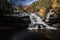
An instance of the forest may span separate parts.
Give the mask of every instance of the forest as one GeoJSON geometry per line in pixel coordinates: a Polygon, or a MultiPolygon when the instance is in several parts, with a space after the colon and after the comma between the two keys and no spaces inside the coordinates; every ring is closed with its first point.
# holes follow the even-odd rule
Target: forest
{"type": "MultiPolygon", "coordinates": [[[[45,40],[60,40],[60,0],[39,0],[35,1],[31,4],[27,6],[28,5],[24,6],[26,5],[23,6],[22,4],[17,5],[19,4],[16,5],[16,2],[19,0],[12,0],[14,1],[10,0],[0,0],[0,40],[26,40],[24,39],[29,40],[37,40],[38,39],[43,40],[47,39],[45,40]],[[38,28],[39,29],[34,29],[30,30],[26,29],[28,28],[30,23],[31,23],[30,17],[28,16],[23,16],[23,17],[20,15],[26,15],[23,13],[28,13],[26,14],[30,13],[37,14],[39,18],[40,16],[43,21],[44,22],[51,27],[51,25],[54,29],[54,27],[57,28],[56,30],[52,29],[45,29],[47,28],[43,29],[40,29],[40,24],[38,28]],[[48,18],[49,16],[49,20],[48,18]]],[[[23,0],[25,1],[27,0],[23,0]]],[[[45,27],[44,25],[43,27],[45,27]]],[[[35,25],[34,26],[35,28],[35,25]]]]}

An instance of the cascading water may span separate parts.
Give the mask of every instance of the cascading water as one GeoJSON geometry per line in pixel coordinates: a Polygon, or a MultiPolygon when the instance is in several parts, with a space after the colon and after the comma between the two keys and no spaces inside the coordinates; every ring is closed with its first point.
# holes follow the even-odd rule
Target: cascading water
{"type": "Polygon", "coordinates": [[[30,27],[27,29],[32,29],[30,30],[34,29],[38,29],[39,24],[40,25],[44,25],[44,26],[40,26],[41,29],[45,29],[43,28],[50,29],[57,29],[54,27],[52,27],[48,25],[43,21],[42,22],[42,18],[41,18],[35,14],[33,13],[29,13],[30,18],[31,22],[30,27]],[[47,27],[44,27],[45,25],[47,27]]]}

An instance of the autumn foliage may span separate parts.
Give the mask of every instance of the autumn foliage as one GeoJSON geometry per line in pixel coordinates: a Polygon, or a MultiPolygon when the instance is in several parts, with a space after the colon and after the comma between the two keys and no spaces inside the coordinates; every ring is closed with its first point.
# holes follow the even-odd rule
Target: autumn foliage
{"type": "Polygon", "coordinates": [[[38,11],[41,13],[39,13],[41,17],[44,17],[46,12],[46,8],[42,8],[38,11]]]}
{"type": "Polygon", "coordinates": [[[52,3],[52,8],[55,9],[59,8],[59,2],[58,4],[57,0],[54,0],[52,3]]]}
{"type": "Polygon", "coordinates": [[[29,6],[24,6],[23,9],[25,10],[27,10],[31,7],[29,6]]]}
{"type": "Polygon", "coordinates": [[[50,10],[50,7],[51,7],[51,9],[53,9],[55,11],[55,10],[57,11],[60,8],[60,0],[41,0],[41,1],[39,0],[39,2],[37,3],[38,7],[41,7],[39,8],[40,16],[44,17],[45,15],[48,15],[46,13],[47,10],[50,10]],[[56,9],[58,9],[56,10],[56,9]],[[39,4],[39,5],[38,4],[39,4]]]}

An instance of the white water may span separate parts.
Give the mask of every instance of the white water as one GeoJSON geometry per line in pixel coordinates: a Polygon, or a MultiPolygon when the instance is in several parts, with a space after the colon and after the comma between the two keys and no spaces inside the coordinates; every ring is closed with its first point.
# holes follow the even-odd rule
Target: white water
{"type": "MultiPolygon", "coordinates": [[[[54,29],[54,30],[58,28],[52,27],[48,25],[43,21],[42,20],[41,18],[33,13],[30,13],[29,16],[30,16],[31,24],[30,25],[34,27],[32,27],[27,28],[31,30],[34,29],[38,29],[38,25],[41,25],[41,24],[47,27],[44,28],[49,29],[54,29]],[[34,25],[35,25],[36,26],[34,26],[34,25]]],[[[44,29],[42,25],[41,27],[41,29],[44,29]]]]}

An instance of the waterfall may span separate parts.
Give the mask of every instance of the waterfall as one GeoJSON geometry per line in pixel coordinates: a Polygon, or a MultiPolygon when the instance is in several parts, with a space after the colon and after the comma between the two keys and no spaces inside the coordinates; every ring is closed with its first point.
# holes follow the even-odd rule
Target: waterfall
{"type": "Polygon", "coordinates": [[[52,27],[46,24],[42,19],[43,18],[41,18],[34,13],[29,13],[30,18],[31,22],[30,26],[33,26],[29,28],[32,29],[30,28],[35,29],[33,28],[38,29],[38,25],[42,25],[45,25],[43,26],[42,27],[40,26],[42,28],[40,29],[44,29],[44,27],[45,26],[47,26],[45,28],[48,29],[57,29],[54,27],[52,27]]]}

